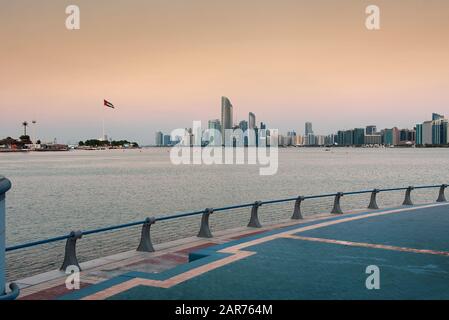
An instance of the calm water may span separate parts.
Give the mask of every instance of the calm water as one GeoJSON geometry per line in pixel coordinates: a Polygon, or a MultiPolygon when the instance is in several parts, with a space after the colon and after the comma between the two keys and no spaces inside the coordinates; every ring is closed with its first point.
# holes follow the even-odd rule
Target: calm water
{"type": "MultiPolygon", "coordinates": [[[[71,230],[83,230],[143,219],[148,216],[157,216],[178,212],[264,200],[330,192],[412,185],[449,183],[449,149],[364,149],[338,148],[328,152],[320,148],[299,148],[279,149],[279,172],[273,176],[260,176],[258,166],[236,165],[189,165],[173,166],[169,160],[169,149],[153,149],[133,150],[77,151],[53,153],[0,154],[0,174],[9,178],[14,186],[7,196],[7,244],[11,245],[54,236],[66,234],[71,230]]],[[[62,262],[64,242],[7,254],[8,278],[12,280],[59,267],[62,262]]],[[[80,240],[78,248],[81,261],[131,249],[137,245],[140,230],[136,227],[120,231],[86,237],[80,240]]],[[[198,232],[199,216],[175,221],[157,223],[152,230],[152,237],[156,243],[194,235],[198,232]]],[[[226,213],[218,213],[210,218],[213,230],[246,225],[249,215],[249,209],[241,209],[226,213]]],[[[264,206],[260,213],[262,222],[267,223],[290,217],[293,203],[279,205],[264,206]]],[[[306,202],[303,210],[310,214],[329,210],[332,199],[306,202]]],[[[366,206],[369,195],[344,198],[342,209],[360,208],[366,206]]],[[[380,196],[379,202],[384,206],[401,204],[402,193],[380,196]]],[[[424,202],[435,200],[437,190],[416,192],[415,199],[424,202]]]]}

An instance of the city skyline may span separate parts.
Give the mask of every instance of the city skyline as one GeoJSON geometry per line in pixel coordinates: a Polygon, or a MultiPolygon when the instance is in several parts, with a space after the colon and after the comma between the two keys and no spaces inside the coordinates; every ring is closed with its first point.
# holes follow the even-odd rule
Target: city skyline
{"type": "MultiPolygon", "coordinates": [[[[395,126],[378,130],[377,125],[369,124],[371,125],[356,126],[351,129],[345,128],[329,134],[316,134],[313,130],[313,124],[309,121],[304,122],[304,135],[297,134],[295,130],[288,131],[285,136],[282,132],[278,132],[278,143],[282,146],[362,146],[370,145],[373,146],[378,146],[382,145],[387,146],[441,146],[448,145],[449,141],[449,129],[448,120],[444,115],[433,112],[431,116],[431,120],[427,120],[417,123],[410,128],[406,127],[399,128],[395,126]]],[[[192,145],[192,142],[197,135],[201,135],[200,144],[207,143],[214,145],[219,145],[213,133],[209,133],[203,136],[207,129],[214,129],[220,131],[222,139],[221,145],[224,145],[225,136],[225,131],[238,129],[245,133],[248,130],[259,130],[256,121],[256,114],[252,112],[248,112],[248,120],[238,120],[232,117],[234,108],[228,97],[221,96],[221,121],[217,119],[208,120],[208,127],[201,132],[193,133],[191,128],[186,127],[184,131],[184,137],[176,136],[177,141],[170,140],[170,134],[165,135],[160,131],[156,132],[154,145],[159,146],[167,146],[175,144],[179,142],[183,145],[192,145]],[[168,136],[168,140],[163,138],[168,136]]],[[[267,136],[270,129],[278,129],[267,127],[265,122],[260,121],[260,129],[268,129],[267,136]]],[[[249,145],[245,137],[244,146],[249,145]]]]}
{"type": "Polygon", "coordinates": [[[304,121],[313,122],[315,131],[327,134],[344,127],[348,128],[375,123],[379,127],[410,127],[431,112],[445,113],[448,105],[449,44],[445,40],[449,35],[449,2],[442,0],[424,4],[420,1],[378,1],[381,11],[381,30],[371,32],[365,28],[365,8],[369,1],[347,1],[339,2],[319,0],[308,3],[286,0],[274,3],[266,1],[224,2],[199,0],[194,3],[129,1],[125,4],[116,2],[107,5],[84,0],[77,1],[81,14],[81,30],[70,31],[65,28],[65,5],[53,1],[33,2],[20,0],[4,3],[0,14],[2,43],[6,49],[0,52],[0,65],[6,76],[0,78],[0,136],[18,136],[21,122],[37,120],[38,137],[47,141],[76,142],[101,135],[102,103],[105,96],[121,108],[105,115],[106,134],[113,138],[127,138],[147,145],[154,139],[154,131],[186,126],[194,119],[205,122],[216,117],[217,96],[227,95],[238,109],[234,118],[244,119],[250,110],[273,127],[284,131],[301,129],[304,121]]]}

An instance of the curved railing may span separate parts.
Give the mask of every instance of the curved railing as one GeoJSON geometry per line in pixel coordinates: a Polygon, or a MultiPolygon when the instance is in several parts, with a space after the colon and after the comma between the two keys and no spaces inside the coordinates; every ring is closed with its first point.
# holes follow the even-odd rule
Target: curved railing
{"type": "Polygon", "coordinates": [[[419,189],[439,188],[439,194],[436,202],[446,202],[445,191],[448,185],[445,184],[441,185],[431,185],[414,187],[412,186],[400,188],[377,189],[347,192],[341,192],[317,195],[300,196],[289,198],[273,200],[261,201],[231,206],[216,208],[208,208],[196,211],[180,213],[172,215],[157,217],[149,217],[144,220],[117,225],[84,231],[73,231],[66,235],[59,236],[41,240],[6,247],[6,252],[14,251],[35,246],[66,240],[64,261],[60,269],[65,270],[69,265],[74,265],[81,269],[76,256],[76,241],[84,236],[142,225],[140,241],[136,251],[153,252],[154,250],[150,235],[150,229],[151,225],[158,221],[171,220],[190,216],[201,215],[201,224],[197,237],[208,238],[213,237],[209,224],[209,216],[213,213],[241,208],[251,208],[251,214],[247,227],[258,228],[262,227],[258,214],[258,208],[263,205],[287,202],[294,202],[293,213],[290,219],[304,219],[301,210],[301,203],[310,199],[334,197],[333,207],[331,211],[332,214],[343,214],[340,204],[342,196],[366,194],[371,193],[368,209],[379,209],[377,202],[377,194],[384,192],[401,191],[405,191],[405,196],[402,205],[413,205],[411,197],[412,190],[419,189]]]}

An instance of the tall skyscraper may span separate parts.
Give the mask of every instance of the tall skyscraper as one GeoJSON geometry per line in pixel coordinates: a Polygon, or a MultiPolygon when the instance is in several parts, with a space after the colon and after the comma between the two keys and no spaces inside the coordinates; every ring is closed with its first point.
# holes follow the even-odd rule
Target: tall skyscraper
{"type": "Polygon", "coordinates": [[[421,124],[417,124],[416,127],[416,145],[422,145],[423,143],[422,136],[423,138],[422,131],[423,125],[421,124]]]}
{"type": "Polygon", "coordinates": [[[254,129],[256,125],[256,118],[254,113],[250,112],[249,113],[248,128],[250,129],[254,129]]]}
{"type": "Polygon", "coordinates": [[[216,146],[221,145],[222,142],[221,139],[217,139],[220,141],[217,141],[216,135],[217,131],[221,133],[222,132],[221,128],[221,124],[219,119],[215,119],[213,120],[209,120],[208,123],[208,129],[210,129],[209,136],[209,144],[212,145],[216,146]]]}
{"type": "Polygon", "coordinates": [[[365,133],[365,129],[361,128],[355,128],[353,131],[353,138],[352,140],[354,145],[355,145],[359,146],[364,144],[365,133]]]}
{"type": "Polygon", "coordinates": [[[244,132],[248,130],[248,122],[245,120],[243,120],[239,122],[239,128],[244,132]]]}
{"type": "Polygon", "coordinates": [[[433,126],[432,121],[424,121],[422,125],[422,144],[425,145],[431,145],[433,141],[432,139],[433,131],[433,126]]]}
{"type": "Polygon", "coordinates": [[[309,134],[313,135],[312,123],[310,122],[306,122],[305,125],[305,136],[308,136],[309,134]]]}
{"type": "Polygon", "coordinates": [[[163,133],[160,131],[159,131],[155,133],[155,145],[159,146],[163,145],[163,133]]]}
{"type": "Polygon", "coordinates": [[[225,130],[228,129],[232,129],[233,125],[233,107],[230,101],[227,97],[222,96],[221,105],[221,126],[222,140],[222,144],[224,144],[225,138],[225,130]]]}
{"type": "Polygon", "coordinates": [[[432,121],[441,120],[439,119],[444,119],[444,116],[436,113],[432,113],[432,121]]]}
{"type": "Polygon", "coordinates": [[[377,127],[374,125],[370,125],[366,127],[366,135],[374,135],[377,131],[377,127]]]}
{"type": "Polygon", "coordinates": [[[164,135],[163,138],[163,144],[164,146],[168,146],[172,144],[171,138],[170,135],[164,135]]]}

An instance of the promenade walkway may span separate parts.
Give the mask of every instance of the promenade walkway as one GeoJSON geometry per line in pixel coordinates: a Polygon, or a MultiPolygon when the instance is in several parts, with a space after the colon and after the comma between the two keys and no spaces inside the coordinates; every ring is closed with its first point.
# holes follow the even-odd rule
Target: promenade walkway
{"type": "Polygon", "coordinates": [[[328,215],[258,230],[243,228],[237,233],[224,235],[209,239],[203,239],[177,251],[146,253],[132,264],[133,260],[120,260],[115,268],[82,274],[88,279],[97,276],[97,280],[83,283],[82,289],[68,292],[60,285],[31,293],[25,289],[23,298],[100,299],[449,299],[449,203],[433,204],[371,211],[340,215],[328,215]],[[366,283],[368,265],[379,268],[380,289],[367,290],[366,283]],[[106,280],[100,281],[102,273],[106,280]]]}

